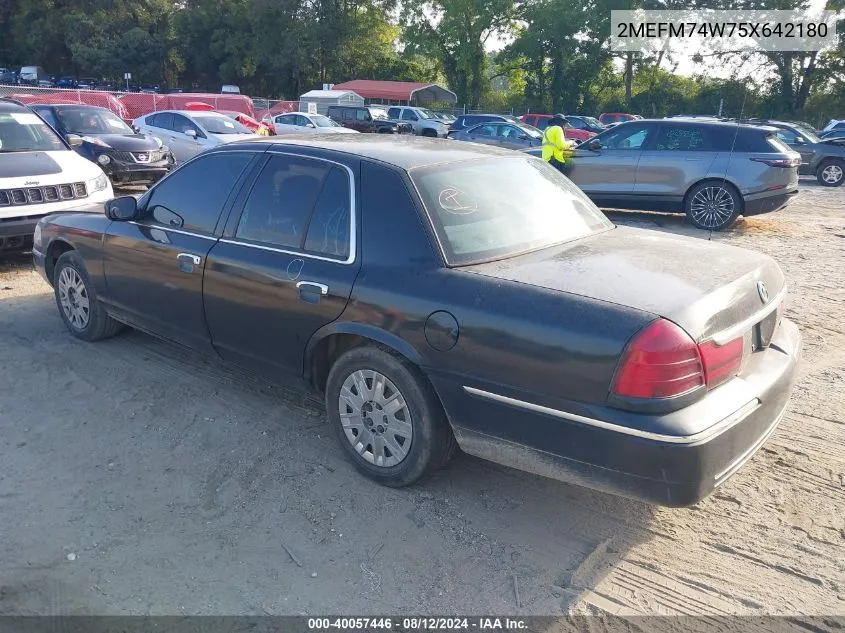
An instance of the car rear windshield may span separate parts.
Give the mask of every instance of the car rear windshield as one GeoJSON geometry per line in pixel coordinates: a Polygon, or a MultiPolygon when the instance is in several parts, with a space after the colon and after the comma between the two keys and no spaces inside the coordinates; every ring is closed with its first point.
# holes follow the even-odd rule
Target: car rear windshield
{"type": "Polygon", "coordinates": [[[194,115],[194,120],[209,132],[215,134],[251,134],[250,130],[238,122],[225,116],[198,116],[194,115]]]}
{"type": "Polygon", "coordinates": [[[526,156],[516,156],[438,165],[410,170],[410,175],[421,197],[449,265],[458,266],[504,258],[573,240],[611,228],[612,224],[582,192],[558,171],[543,161],[526,156]]]}
{"type": "Polygon", "coordinates": [[[0,153],[7,153],[33,151],[62,151],[68,149],[53,130],[37,115],[29,111],[11,112],[0,112],[0,153]]]}

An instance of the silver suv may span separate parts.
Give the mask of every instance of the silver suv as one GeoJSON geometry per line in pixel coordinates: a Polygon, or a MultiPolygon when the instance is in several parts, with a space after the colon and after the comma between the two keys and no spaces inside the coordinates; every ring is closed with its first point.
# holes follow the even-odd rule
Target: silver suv
{"type": "Polygon", "coordinates": [[[443,121],[438,114],[424,108],[419,107],[401,106],[389,107],[388,116],[394,120],[399,120],[409,123],[412,127],[415,135],[434,137],[445,138],[448,132],[448,124],[443,121]]]}
{"type": "MultiPolygon", "coordinates": [[[[729,227],[739,215],[747,216],[775,211],[783,207],[798,191],[798,170],[800,156],[779,139],[774,128],[712,121],[666,119],[662,120],[640,120],[621,123],[578,146],[569,176],[597,205],[607,208],[623,208],[685,213],[693,224],[701,229],[718,230],[729,227]]],[[[538,155],[540,150],[528,150],[533,154],[538,155]]]]}

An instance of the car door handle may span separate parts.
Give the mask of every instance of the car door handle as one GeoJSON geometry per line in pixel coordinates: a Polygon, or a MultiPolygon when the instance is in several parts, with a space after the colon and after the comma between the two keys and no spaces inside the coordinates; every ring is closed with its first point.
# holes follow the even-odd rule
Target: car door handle
{"type": "Polygon", "coordinates": [[[196,255],[188,253],[180,253],[176,256],[178,261],[180,270],[187,273],[193,272],[195,267],[199,266],[202,262],[202,258],[196,255]]]}
{"type": "Polygon", "coordinates": [[[317,290],[321,296],[325,296],[328,294],[329,288],[327,285],[309,281],[300,281],[296,283],[296,287],[300,293],[304,292],[306,289],[317,290]]]}

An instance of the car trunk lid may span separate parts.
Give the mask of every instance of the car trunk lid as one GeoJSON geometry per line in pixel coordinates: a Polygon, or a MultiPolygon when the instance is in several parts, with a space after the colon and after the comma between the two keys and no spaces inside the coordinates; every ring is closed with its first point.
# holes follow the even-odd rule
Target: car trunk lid
{"type": "MultiPolygon", "coordinates": [[[[627,306],[669,319],[684,328],[698,343],[713,338],[719,342],[731,335],[745,335],[776,310],[785,290],[784,275],[774,260],[760,253],[700,239],[675,236],[647,230],[618,227],[612,230],[560,246],[502,260],[465,267],[470,272],[573,294],[627,306]]],[[[765,334],[770,339],[777,321],[777,314],[765,334]]]]}

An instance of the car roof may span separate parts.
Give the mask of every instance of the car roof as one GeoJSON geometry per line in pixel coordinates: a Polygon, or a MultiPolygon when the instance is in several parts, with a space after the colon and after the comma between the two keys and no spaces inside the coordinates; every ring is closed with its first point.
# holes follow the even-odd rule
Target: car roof
{"type": "Polygon", "coordinates": [[[221,146],[228,149],[252,147],[258,145],[272,145],[278,149],[299,148],[322,150],[347,154],[386,163],[405,170],[439,164],[475,160],[492,157],[515,157],[520,155],[511,150],[484,145],[410,135],[349,134],[351,135],[314,135],[290,137],[257,137],[249,140],[221,146]]]}
{"type": "Polygon", "coordinates": [[[152,114],[170,113],[179,114],[190,117],[197,115],[229,118],[225,115],[211,110],[161,110],[159,111],[151,112],[140,116],[142,117],[146,117],[152,114]]]}
{"type": "Polygon", "coordinates": [[[50,103],[46,104],[39,103],[35,104],[31,104],[31,108],[46,107],[68,109],[89,109],[111,112],[108,108],[86,104],[74,103],[50,103]]]}
{"type": "Polygon", "coordinates": [[[30,110],[26,106],[10,100],[0,99],[0,112],[27,112],[30,110]]]}
{"type": "Polygon", "coordinates": [[[654,123],[670,123],[674,122],[683,124],[709,127],[716,128],[729,128],[733,129],[737,127],[745,129],[763,129],[772,132],[776,132],[777,128],[763,124],[762,122],[758,124],[754,123],[738,122],[734,120],[716,119],[712,120],[708,119],[690,119],[679,117],[674,118],[658,119],[641,119],[625,121],[618,123],[619,126],[631,124],[654,123]]]}

